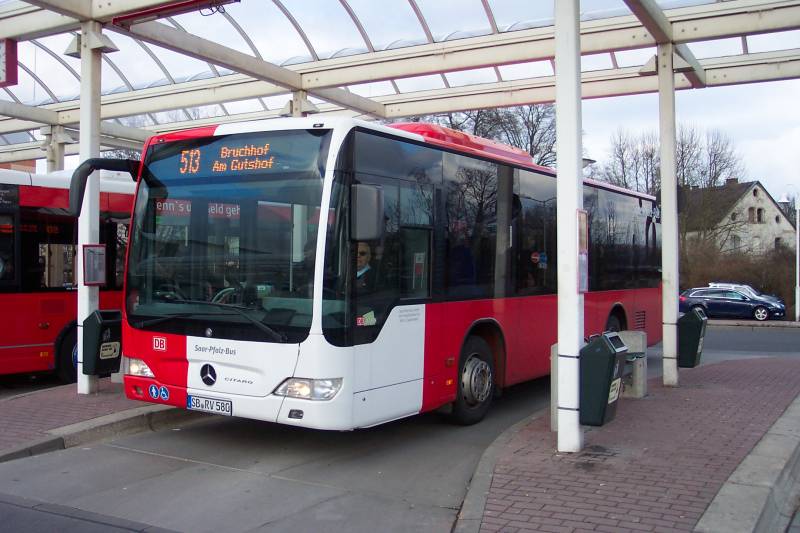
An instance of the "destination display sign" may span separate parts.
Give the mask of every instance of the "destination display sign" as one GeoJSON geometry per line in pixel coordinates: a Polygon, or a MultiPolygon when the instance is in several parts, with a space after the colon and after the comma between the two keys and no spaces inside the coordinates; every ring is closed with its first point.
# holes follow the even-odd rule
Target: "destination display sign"
{"type": "Polygon", "coordinates": [[[19,185],[4,184],[0,184],[0,208],[10,209],[19,207],[19,185]]]}
{"type": "Polygon", "coordinates": [[[146,166],[148,171],[160,180],[174,180],[231,176],[281,174],[289,172],[321,172],[321,159],[327,151],[327,131],[288,130],[284,131],[236,134],[178,141],[152,146],[146,166]]]}

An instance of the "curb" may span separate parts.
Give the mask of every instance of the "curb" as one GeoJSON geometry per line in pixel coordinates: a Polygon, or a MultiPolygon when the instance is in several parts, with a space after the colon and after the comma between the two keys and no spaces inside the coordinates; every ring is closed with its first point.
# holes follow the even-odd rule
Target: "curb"
{"type": "Polygon", "coordinates": [[[14,495],[0,493],[0,503],[11,506],[63,517],[72,518],[86,523],[137,532],[156,533],[174,533],[173,531],[130,520],[104,515],[72,507],[55,504],[51,504],[41,501],[14,495]]]}
{"type": "Polygon", "coordinates": [[[800,323],[794,321],[784,320],[772,320],[761,322],[753,320],[736,320],[708,319],[708,326],[723,327],[745,327],[753,329],[752,330],[764,328],[796,329],[800,329],[800,323]]]}
{"type": "Polygon", "coordinates": [[[709,532],[724,531],[732,533],[785,531],[789,525],[800,500],[800,397],[797,397],[726,481],[694,528],[695,532],[709,532]]]}
{"type": "Polygon", "coordinates": [[[9,449],[0,451],[0,463],[105,440],[146,431],[153,431],[169,425],[183,425],[207,418],[207,414],[185,410],[163,405],[154,405],[133,408],[47,431],[48,435],[9,449]]]}
{"type": "Polygon", "coordinates": [[[534,413],[513,425],[498,436],[483,453],[480,460],[470,481],[468,490],[463,502],[455,523],[451,531],[455,533],[478,533],[480,528],[496,462],[501,450],[522,428],[533,420],[549,414],[549,406],[534,413]]]}

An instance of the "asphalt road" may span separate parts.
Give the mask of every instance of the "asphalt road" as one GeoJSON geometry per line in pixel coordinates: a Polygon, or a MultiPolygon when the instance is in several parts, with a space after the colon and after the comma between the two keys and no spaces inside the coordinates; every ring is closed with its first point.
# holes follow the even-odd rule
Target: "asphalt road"
{"type": "MultiPolygon", "coordinates": [[[[353,531],[450,531],[482,451],[505,429],[536,412],[545,415],[549,399],[549,381],[545,379],[512,388],[497,401],[486,420],[472,427],[451,426],[439,414],[427,414],[365,430],[350,432],[318,432],[240,419],[214,417],[189,427],[135,435],[100,444],[0,464],[0,524],[22,531],[85,530],[141,531],[148,525],[183,531],[353,531]]],[[[724,359],[765,356],[800,357],[800,329],[710,327],[706,334],[702,364],[709,364],[724,359]]],[[[649,350],[650,374],[660,374],[660,346],[649,350]]]]}
{"type": "MultiPolygon", "coordinates": [[[[547,406],[549,386],[547,378],[512,388],[496,401],[489,416],[480,424],[468,427],[450,425],[440,414],[427,414],[365,430],[350,432],[318,432],[241,419],[216,417],[183,429],[144,433],[89,447],[77,448],[0,464],[0,503],[7,494],[74,509],[76,513],[49,514],[45,520],[57,529],[59,520],[80,520],[79,511],[94,512],[92,525],[105,515],[109,525],[117,518],[183,531],[364,531],[450,531],[481,453],[503,430],[547,406]]],[[[0,519],[33,512],[37,509],[0,505],[0,519]]]]}

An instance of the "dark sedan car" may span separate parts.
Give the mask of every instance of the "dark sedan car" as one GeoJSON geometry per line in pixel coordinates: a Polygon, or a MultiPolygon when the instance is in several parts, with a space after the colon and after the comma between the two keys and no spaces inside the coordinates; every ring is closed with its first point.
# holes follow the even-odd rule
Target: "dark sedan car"
{"type": "Polygon", "coordinates": [[[760,321],[771,319],[782,319],[785,315],[785,306],[773,300],[747,295],[740,291],[727,288],[711,287],[689,288],[680,294],[679,310],[684,313],[695,307],[701,307],[710,318],[753,318],[760,321]]]}

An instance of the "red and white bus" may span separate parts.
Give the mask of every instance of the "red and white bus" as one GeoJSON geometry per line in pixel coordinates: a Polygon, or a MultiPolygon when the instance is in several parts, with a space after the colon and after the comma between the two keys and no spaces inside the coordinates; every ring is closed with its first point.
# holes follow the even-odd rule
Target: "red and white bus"
{"type": "MultiPolygon", "coordinates": [[[[54,371],[65,382],[76,381],[76,315],[75,244],[77,240],[77,219],[68,215],[70,173],[62,172],[44,175],[0,169],[0,325],[0,374],[28,373],[54,371]]],[[[127,174],[102,172],[101,177],[100,241],[107,244],[107,282],[100,291],[100,306],[104,309],[121,307],[125,252],[128,224],[135,185],[127,174]]]]}
{"type": "MultiPolygon", "coordinates": [[[[126,273],[126,306],[123,324],[125,391],[129,398],[210,412],[322,429],[345,430],[370,426],[451,405],[455,420],[474,424],[485,415],[495,390],[548,374],[550,345],[556,341],[556,187],[554,171],[534,165],[528,153],[501,144],[432,125],[415,123],[383,126],[345,118],[318,117],[283,119],[210,127],[153,137],[147,144],[140,172],[126,273]]],[[[586,293],[585,335],[611,328],[646,330],[650,344],[660,341],[660,243],[655,198],[587,181],[584,201],[590,224],[590,292],[586,293]]]]}

